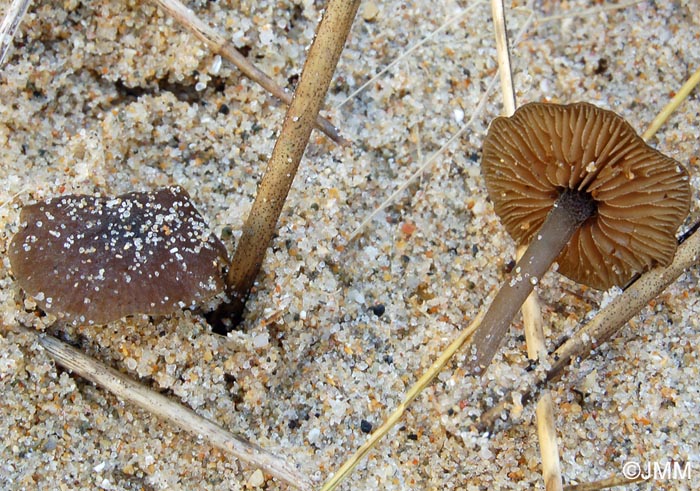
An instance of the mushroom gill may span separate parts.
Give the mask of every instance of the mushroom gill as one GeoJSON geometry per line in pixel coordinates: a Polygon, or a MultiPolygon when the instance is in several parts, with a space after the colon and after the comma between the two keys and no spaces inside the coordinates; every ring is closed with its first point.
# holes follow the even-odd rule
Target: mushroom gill
{"type": "Polygon", "coordinates": [[[586,103],[563,104],[531,103],[520,107],[511,118],[499,117],[493,121],[483,145],[482,171],[495,210],[509,233],[518,244],[529,244],[564,189],[589,195],[596,207],[595,213],[582,224],[557,258],[559,272],[580,283],[599,289],[625,284],[635,275],[657,264],[667,265],[673,257],[676,247],[675,231],[688,213],[690,202],[688,175],[679,163],[645,144],[628,123],[614,113],[586,103]]]}

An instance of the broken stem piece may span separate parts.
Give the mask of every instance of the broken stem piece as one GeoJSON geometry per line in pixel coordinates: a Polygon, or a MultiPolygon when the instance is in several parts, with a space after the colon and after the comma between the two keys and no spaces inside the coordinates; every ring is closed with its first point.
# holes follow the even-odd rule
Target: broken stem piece
{"type": "Polygon", "coordinates": [[[627,478],[623,476],[615,476],[595,482],[578,484],[576,485],[568,485],[563,488],[563,491],[598,491],[620,486],[625,486],[639,482],[645,481],[644,477],[641,475],[635,478],[627,478]]]}
{"type": "Polygon", "coordinates": [[[331,0],[325,11],[312,44],[292,101],[288,109],[283,126],[274,148],[266,171],[259,186],[256,198],[242,232],[228,275],[227,284],[231,302],[221,309],[218,315],[224,326],[216,329],[220,332],[230,330],[241,318],[246,299],[258,273],[268,247],[276,229],[277,222],[305,149],[316,118],[324,99],[360,1],[331,0]],[[226,317],[230,322],[227,326],[226,317]]]}
{"type": "Polygon", "coordinates": [[[218,425],[198,415],[189,409],[152,390],[53,337],[48,335],[39,335],[28,329],[23,330],[36,336],[38,342],[59,365],[111,392],[118,398],[136,405],[150,413],[182,429],[250,465],[260,469],[298,489],[311,490],[311,482],[298,473],[292,464],[245,440],[230,433],[218,425]]]}
{"type": "MultiPolygon", "coordinates": [[[[183,26],[189,30],[213,52],[218,54],[234,64],[244,75],[258,84],[287,105],[291,103],[292,97],[291,93],[277,84],[273,79],[246,59],[236,48],[214,29],[197,17],[193,11],[188,8],[178,0],[151,0],[183,26]]],[[[315,125],[330,138],[341,146],[350,143],[340,135],[336,127],[320,115],[315,116],[315,125]]]]}
{"type": "Polygon", "coordinates": [[[6,14],[0,27],[0,68],[3,64],[5,59],[21,21],[27,10],[31,0],[13,0],[7,9],[6,14]]]}
{"type": "Polygon", "coordinates": [[[561,491],[563,487],[562,483],[561,468],[554,421],[554,405],[550,391],[545,391],[537,402],[536,413],[536,419],[538,438],[542,463],[542,473],[546,491],[561,491]]]}
{"type": "Polygon", "coordinates": [[[495,34],[497,50],[497,58],[499,69],[499,74],[504,107],[503,113],[507,116],[511,116],[515,112],[516,104],[513,85],[507,33],[504,10],[503,0],[491,0],[492,16],[495,34]]]}
{"type": "MultiPolygon", "coordinates": [[[[543,391],[536,408],[536,421],[542,466],[542,472],[546,491],[562,491],[562,484],[561,465],[559,455],[556,430],[553,400],[550,391],[543,391]]],[[[521,306],[528,355],[529,359],[535,361],[547,356],[539,298],[535,289],[521,306]]],[[[526,247],[519,247],[517,256],[519,260],[526,251],[526,247]]]]}

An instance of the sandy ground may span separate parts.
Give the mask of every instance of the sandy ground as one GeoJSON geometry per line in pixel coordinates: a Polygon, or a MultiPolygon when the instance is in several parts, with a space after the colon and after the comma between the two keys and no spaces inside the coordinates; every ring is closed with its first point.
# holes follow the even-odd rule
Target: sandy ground
{"type": "MultiPolygon", "coordinates": [[[[221,338],[194,312],[178,312],[167,318],[133,317],[101,327],[53,326],[53,316],[42,316],[14,282],[5,253],[0,268],[0,394],[0,486],[4,489],[279,489],[287,486],[255,474],[253,469],[62,370],[27,336],[12,329],[19,325],[50,332],[250,440],[293,460],[319,483],[359,446],[437,355],[473,317],[503,278],[515,250],[490,206],[478,168],[480,145],[489,121],[502,110],[497,85],[481,114],[473,112],[497,71],[489,5],[470,1],[363,2],[327,100],[327,114],[353,144],[342,149],[315,132],[295,181],[241,330],[221,338]],[[473,125],[348,243],[350,234],[474,115],[473,125]],[[459,14],[460,18],[412,52],[407,50],[459,14]],[[392,62],[397,63],[350,98],[355,90],[392,62]]],[[[0,76],[0,248],[17,232],[21,205],[66,193],[118,193],[181,184],[232,251],[284,116],[284,107],[207,50],[149,3],[64,1],[33,3],[0,76]]],[[[700,481],[700,350],[698,270],[688,271],[593,358],[577,365],[553,388],[564,483],[587,482],[621,474],[624,462],[689,464],[692,476],[668,476],[626,489],[697,489],[700,481]]],[[[518,102],[586,100],[617,111],[641,132],[700,62],[700,16],[694,1],[642,2],[621,10],[574,17],[601,1],[535,2],[533,23],[512,51],[518,102]]],[[[514,424],[488,437],[469,430],[477,415],[522,381],[524,366],[522,327],[518,320],[484,382],[477,384],[463,379],[461,353],[414,404],[401,422],[342,487],[347,490],[543,489],[532,406],[526,408],[514,424]]],[[[273,2],[193,2],[189,5],[285,87],[296,81],[323,2],[280,0],[273,2]]],[[[550,272],[539,285],[551,348],[593,314],[607,297],[550,272]]],[[[687,225],[698,220],[700,109],[697,90],[652,140],[653,145],[688,166],[695,197],[687,225]]],[[[513,38],[531,12],[520,6],[508,16],[513,38]]]]}

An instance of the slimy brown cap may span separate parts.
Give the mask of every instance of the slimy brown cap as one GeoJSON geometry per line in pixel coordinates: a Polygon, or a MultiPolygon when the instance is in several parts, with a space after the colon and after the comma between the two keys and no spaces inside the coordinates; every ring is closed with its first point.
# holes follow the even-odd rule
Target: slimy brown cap
{"type": "Polygon", "coordinates": [[[207,299],[222,291],[224,284],[222,270],[226,262],[226,250],[193,206],[186,191],[176,186],[149,192],[133,192],[113,198],[78,195],[68,195],[24,207],[21,213],[22,228],[13,238],[9,247],[9,256],[13,272],[20,286],[37,301],[43,310],[77,323],[103,324],[133,314],[163,315],[207,299]]]}

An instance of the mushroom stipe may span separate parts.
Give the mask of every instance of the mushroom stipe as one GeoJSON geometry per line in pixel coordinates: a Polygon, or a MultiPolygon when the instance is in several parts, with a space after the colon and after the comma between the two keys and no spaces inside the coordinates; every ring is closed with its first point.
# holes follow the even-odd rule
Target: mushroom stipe
{"type": "Polygon", "coordinates": [[[75,323],[103,324],[132,314],[165,315],[215,296],[224,288],[223,269],[227,261],[226,249],[193,206],[185,190],[177,186],[149,192],[133,192],[113,198],[81,195],[68,195],[24,207],[21,214],[22,229],[14,236],[9,247],[9,257],[14,275],[25,292],[33,297],[44,311],[75,323]]]}
{"type": "Polygon", "coordinates": [[[483,145],[482,172],[495,209],[510,234],[520,244],[530,244],[513,271],[513,277],[501,287],[471,341],[476,351],[469,359],[467,372],[475,375],[486,368],[498,349],[512,320],[531,291],[554,261],[558,262],[560,272],[576,281],[598,289],[624,285],[635,275],[657,265],[667,265],[673,257],[676,247],[676,230],[688,214],[691,196],[687,172],[681,164],[648,146],[619,115],[587,103],[562,104],[532,103],[520,107],[511,117],[500,117],[492,122],[483,145]]]}

